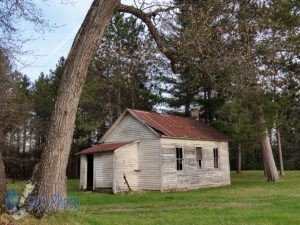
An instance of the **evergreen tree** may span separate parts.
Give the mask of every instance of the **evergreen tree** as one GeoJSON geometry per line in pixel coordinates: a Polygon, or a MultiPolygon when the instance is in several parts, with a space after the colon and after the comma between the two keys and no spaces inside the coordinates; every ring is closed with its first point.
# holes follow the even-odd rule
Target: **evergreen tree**
{"type": "Polygon", "coordinates": [[[46,142],[47,131],[49,127],[50,119],[58,89],[60,80],[63,72],[65,60],[62,56],[57,63],[55,70],[50,71],[49,76],[42,73],[34,84],[33,91],[33,99],[34,121],[33,121],[35,129],[35,144],[40,150],[46,142]]]}

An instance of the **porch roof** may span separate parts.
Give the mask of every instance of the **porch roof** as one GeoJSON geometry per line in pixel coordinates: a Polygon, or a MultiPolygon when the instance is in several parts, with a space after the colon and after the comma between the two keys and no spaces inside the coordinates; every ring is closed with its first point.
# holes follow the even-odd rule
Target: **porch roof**
{"type": "Polygon", "coordinates": [[[120,143],[106,143],[98,144],[94,146],[84,150],[78,153],[78,155],[89,154],[99,153],[102,152],[113,151],[119,148],[132,143],[134,142],[122,142],[120,143]]]}

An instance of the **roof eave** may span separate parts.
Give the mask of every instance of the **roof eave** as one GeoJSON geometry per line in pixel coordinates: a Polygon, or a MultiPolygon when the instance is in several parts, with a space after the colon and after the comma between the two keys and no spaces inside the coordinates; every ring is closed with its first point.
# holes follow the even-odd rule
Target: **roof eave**
{"type": "Polygon", "coordinates": [[[141,141],[139,140],[135,141],[133,141],[125,145],[119,147],[119,148],[108,150],[98,152],[94,152],[88,153],[90,152],[86,153],[82,153],[80,152],[75,154],[75,156],[88,155],[94,154],[98,153],[107,152],[115,151],[121,149],[125,147],[127,147],[133,144],[138,143],[141,141]]]}
{"type": "Polygon", "coordinates": [[[163,135],[161,135],[161,138],[177,139],[181,139],[192,140],[207,141],[212,141],[223,142],[227,142],[231,140],[229,139],[211,139],[201,138],[203,139],[199,138],[183,137],[178,137],[163,135]]]}

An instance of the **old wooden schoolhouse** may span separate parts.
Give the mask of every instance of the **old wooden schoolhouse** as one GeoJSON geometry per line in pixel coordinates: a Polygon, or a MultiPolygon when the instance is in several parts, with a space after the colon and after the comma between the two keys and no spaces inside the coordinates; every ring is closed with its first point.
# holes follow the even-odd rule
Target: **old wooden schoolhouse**
{"type": "Polygon", "coordinates": [[[184,117],[137,110],[127,109],[110,128],[101,139],[99,144],[80,152],[80,188],[83,190],[104,190],[116,193],[131,190],[135,191],[142,190],[150,190],[167,191],[193,189],[204,187],[221,186],[230,184],[230,174],[228,144],[228,137],[222,133],[205,123],[193,118],[184,117]]]}

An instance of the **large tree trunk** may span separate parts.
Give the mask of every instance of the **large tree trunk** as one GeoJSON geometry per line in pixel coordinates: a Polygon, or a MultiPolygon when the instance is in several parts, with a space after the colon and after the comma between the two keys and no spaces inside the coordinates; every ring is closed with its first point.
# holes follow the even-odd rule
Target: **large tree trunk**
{"type": "Polygon", "coordinates": [[[269,136],[266,130],[264,136],[262,139],[263,156],[265,169],[265,173],[269,182],[274,182],[278,180],[279,178],[279,176],[274,159],[269,136]]]}
{"type": "Polygon", "coordinates": [[[240,174],[241,172],[242,155],[242,147],[240,142],[238,145],[237,163],[237,173],[240,174]]]}
{"type": "Polygon", "coordinates": [[[277,129],[277,140],[278,152],[279,156],[280,168],[280,175],[283,176],[284,176],[284,169],[283,160],[282,151],[281,140],[280,131],[278,127],[277,129]]]}
{"type": "Polygon", "coordinates": [[[6,189],[6,183],[5,170],[4,163],[1,152],[0,150],[0,214],[5,211],[6,207],[5,201],[6,189]]]}
{"type": "Polygon", "coordinates": [[[65,67],[52,114],[51,121],[46,145],[42,155],[41,164],[36,176],[36,182],[33,194],[40,197],[45,196],[45,207],[39,209],[38,215],[44,215],[45,213],[59,209],[58,205],[50,205],[50,199],[52,194],[57,196],[60,195],[62,199],[66,198],[66,171],[74,127],[76,114],[80,96],[90,62],[92,58],[95,54],[99,46],[100,39],[102,38],[106,28],[110,21],[117,7],[120,3],[120,0],[94,0],[82,25],[76,36],[66,62],[65,67]]]}

